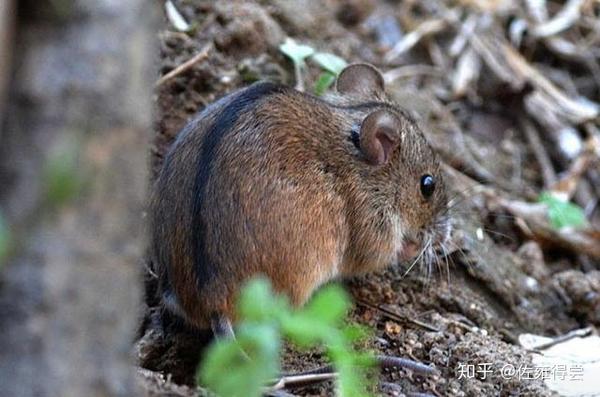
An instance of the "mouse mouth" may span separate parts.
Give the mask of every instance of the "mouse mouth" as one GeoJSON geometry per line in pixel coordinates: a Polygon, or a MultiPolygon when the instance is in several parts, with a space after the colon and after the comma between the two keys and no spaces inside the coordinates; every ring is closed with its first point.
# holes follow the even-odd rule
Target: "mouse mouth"
{"type": "Polygon", "coordinates": [[[434,228],[427,230],[423,230],[417,233],[405,237],[401,248],[397,253],[397,259],[399,263],[413,262],[417,262],[422,259],[426,262],[432,262],[436,257],[448,255],[446,245],[450,239],[452,228],[450,221],[445,219],[443,223],[439,223],[434,228]]]}
{"type": "Polygon", "coordinates": [[[410,237],[405,240],[401,249],[397,253],[397,260],[400,262],[407,262],[418,256],[423,249],[424,245],[422,239],[414,238],[410,237]]]}

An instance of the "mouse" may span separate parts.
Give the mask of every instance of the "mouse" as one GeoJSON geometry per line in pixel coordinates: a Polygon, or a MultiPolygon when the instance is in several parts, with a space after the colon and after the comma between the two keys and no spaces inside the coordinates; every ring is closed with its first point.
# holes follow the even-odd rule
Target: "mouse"
{"type": "Polygon", "coordinates": [[[236,319],[235,302],[241,287],[252,277],[262,276],[268,279],[277,293],[287,296],[293,305],[301,306],[325,283],[383,269],[393,264],[422,256],[427,257],[448,238],[451,228],[448,212],[448,195],[438,158],[415,120],[386,96],[384,79],[380,71],[370,64],[359,63],[346,66],[339,75],[331,93],[318,97],[282,84],[259,82],[225,96],[201,110],[177,135],[152,186],[149,205],[150,255],[159,283],[159,292],[163,307],[197,329],[212,329],[216,337],[232,337],[236,319]]]}

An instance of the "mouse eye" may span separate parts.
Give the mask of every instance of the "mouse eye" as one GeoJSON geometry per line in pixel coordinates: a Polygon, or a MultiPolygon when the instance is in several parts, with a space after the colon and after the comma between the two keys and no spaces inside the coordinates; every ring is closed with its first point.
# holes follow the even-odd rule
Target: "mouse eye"
{"type": "Polygon", "coordinates": [[[420,189],[422,194],[424,198],[429,199],[433,194],[435,190],[435,181],[434,177],[428,174],[421,176],[420,183],[420,189]]]}

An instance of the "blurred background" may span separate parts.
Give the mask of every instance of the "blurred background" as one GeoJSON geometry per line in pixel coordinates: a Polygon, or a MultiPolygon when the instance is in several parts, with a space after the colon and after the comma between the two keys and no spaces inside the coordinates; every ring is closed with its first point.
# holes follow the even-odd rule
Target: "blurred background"
{"type": "Polygon", "coordinates": [[[131,347],[141,309],[141,266],[143,254],[143,206],[147,180],[147,148],[151,132],[151,90],[155,74],[157,13],[152,4],[141,1],[24,1],[2,0],[0,6],[0,260],[0,394],[8,396],[79,396],[134,395],[131,347]]]}

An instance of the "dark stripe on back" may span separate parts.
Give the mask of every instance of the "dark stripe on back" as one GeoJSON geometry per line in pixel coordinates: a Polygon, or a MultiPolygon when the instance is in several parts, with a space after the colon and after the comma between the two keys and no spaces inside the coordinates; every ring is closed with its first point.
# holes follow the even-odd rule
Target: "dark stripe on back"
{"type": "Polygon", "coordinates": [[[212,263],[206,252],[206,245],[207,225],[202,213],[203,207],[206,200],[206,189],[209,178],[212,173],[215,156],[222,141],[235,125],[241,115],[255,107],[260,98],[285,91],[287,87],[272,83],[264,82],[255,84],[238,93],[215,117],[214,122],[209,128],[204,139],[196,168],[197,172],[193,190],[191,243],[194,260],[194,270],[199,290],[216,276],[215,267],[219,264],[212,263]]]}

